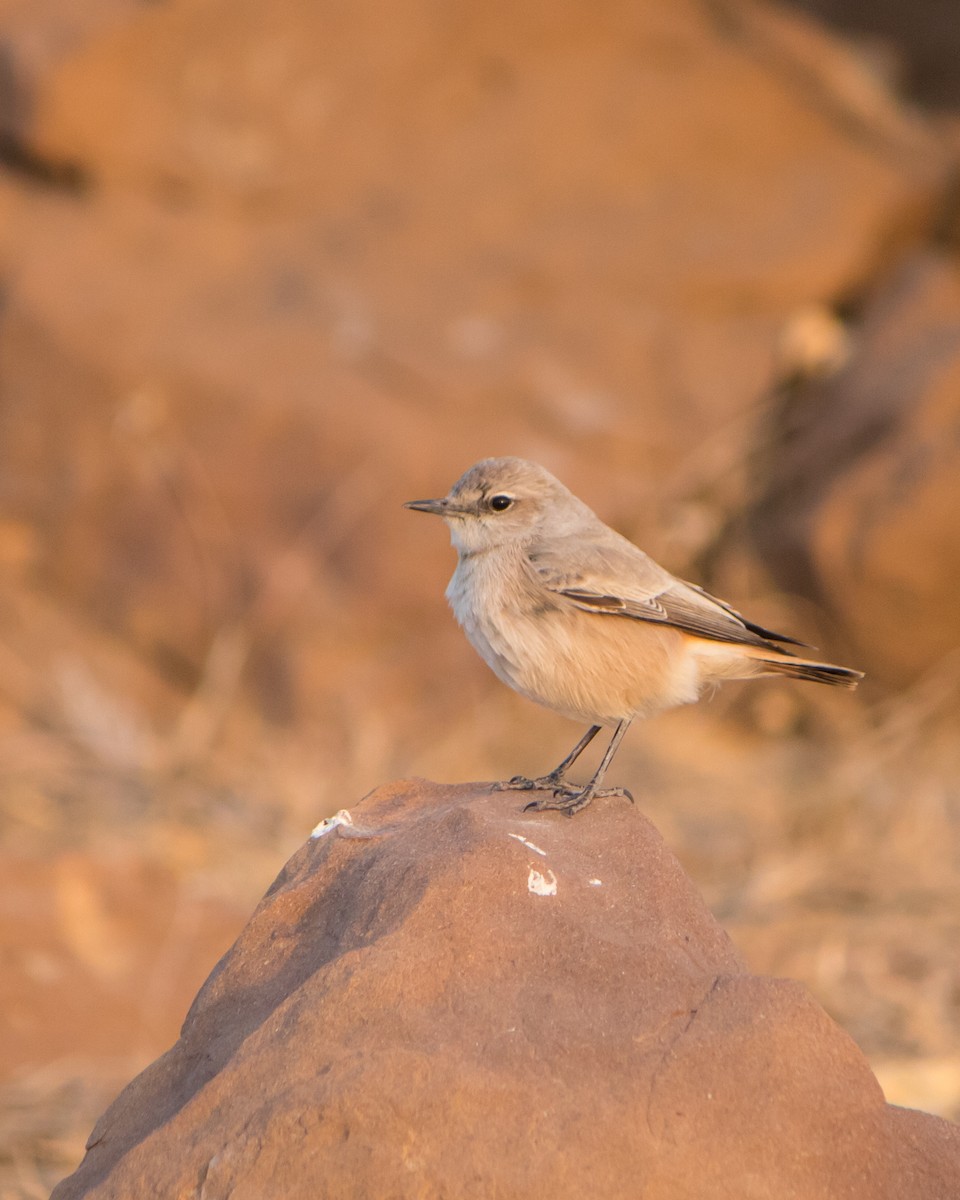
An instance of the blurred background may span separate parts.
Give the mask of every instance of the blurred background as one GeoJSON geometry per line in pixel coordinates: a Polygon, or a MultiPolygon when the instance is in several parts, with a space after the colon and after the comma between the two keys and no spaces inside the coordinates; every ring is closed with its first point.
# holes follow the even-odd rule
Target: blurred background
{"type": "Polygon", "coordinates": [[[550,768],[581,732],[500,686],[458,633],[442,596],[454,559],[441,525],[401,509],[406,499],[441,494],[477,457],[513,453],[539,461],[666,566],[870,677],[856,696],[790,683],[729,687],[711,701],[633,729],[616,765],[756,971],[799,978],[863,1048],[891,1100],[960,1118],[960,72],[960,13],[950,0],[789,5],[732,0],[330,3],[325,0],[0,0],[0,1200],[41,1197],[77,1163],[94,1120],[119,1088],[174,1040],[192,996],[280,868],[319,819],[392,778],[489,779],[550,768]]]}

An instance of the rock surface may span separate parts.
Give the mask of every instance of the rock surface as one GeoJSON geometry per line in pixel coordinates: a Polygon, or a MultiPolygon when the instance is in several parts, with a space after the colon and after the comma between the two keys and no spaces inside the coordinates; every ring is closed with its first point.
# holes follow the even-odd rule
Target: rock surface
{"type": "Polygon", "coordinates": [[[292,858],[196,999],[176,1045],[132,1083],[100,1120],[81,1168],[54,1191],[55,1200],[89,1197],[298,1197],[369,1196],[721,1198],[945,1200],[960,1190],[960,1129],[935,1118],[890,1107],[856,1046],[796,983],[751,975],[650,823],[628,804],[599,803],[575,820],[521,814],[518,794],[413,781],[380,788],[345,817],[333,818],[292,858]]]}
{"type": "Polygon", "coordinates": [[[910,684],[960,645],[960,437],[960,284],[954,264],[940,252],[912,257],[874,294],[860,316],[847,363],[826,378],[786,391],[771,420],[776,433],[768,450],[752,521],[764,558],[785,588],[813,595],[841,625],[852,655],[865,670],[893,685],[910,684]]]}

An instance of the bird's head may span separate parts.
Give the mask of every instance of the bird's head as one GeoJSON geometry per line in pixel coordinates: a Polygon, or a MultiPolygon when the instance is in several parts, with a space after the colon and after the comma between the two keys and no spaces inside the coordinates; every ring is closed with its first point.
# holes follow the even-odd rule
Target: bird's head
{"type": "Polygon", "coordinates": [[[523,542],[539,535],[559,535],[570,531],[591,514],[590,510],[550,473],[538,465],[519,458],[503,457],[482,460],[470,468],[442,499],[409,501],[404,507],[441,516],[449,527],[453,544],[461,555],[474,553],[515,542],[523,542]]]}

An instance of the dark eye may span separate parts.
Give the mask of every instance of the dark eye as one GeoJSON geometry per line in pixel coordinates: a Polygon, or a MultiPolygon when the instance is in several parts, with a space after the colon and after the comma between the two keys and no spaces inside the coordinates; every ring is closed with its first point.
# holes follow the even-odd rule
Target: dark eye
{"type": "Polygon", "coordinates": [[[489,502],[491,508],[497,512],[502,512],[511,506],[513,502],[513,497],[503,494],[499,494],[492,497],[489,502]]]}

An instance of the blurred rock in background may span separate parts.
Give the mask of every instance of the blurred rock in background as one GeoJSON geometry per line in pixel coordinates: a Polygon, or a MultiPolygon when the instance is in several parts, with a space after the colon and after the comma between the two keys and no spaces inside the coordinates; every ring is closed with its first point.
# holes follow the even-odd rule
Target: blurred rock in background
{"type": "Polygon", "coordinates": [[[849,358],[824,377],[792,381],[770,407],[772,435],[757,456],[755,482],[759,491],[750,514],[764,561],[785,588],[814,596],[836,621],[851,654],[880,681],[906,686],[960,648],[960,273],[948,254],[930,249],[901,264],[872,290],[849,335],[849,358]]]}
{"type": "MultiPolygon", "coordinates": [[[[31,1050],[2,1061],[0,1195],[38,1196],[73,1165],[105,1094],[173,1039],[188,1001],[283,860],[331,805],[401,774],[483,779],[545,768],[570,742],[571,727],[506,692],[465,645],[442,601],[452,556],[439,529],[410,520],[401,501],[443,491],[476,457],[510,452],[539,460],[670,568],[715,588],[758,620],[792,630],[872,674],[860,701],[777,684],[738,690],[634,732],[619,767],[757,970],[799,977],[859,1041],[893,1098],[960,1114],[958,901],[958,431],[957,97],[929,111],[911,41],[845,41],[794,8],[738,0],[637,4],[484,5],[255,3],[7,0],[0,29],[0,704],[4,986],[31,1050]],[[39,908],[23,879],[85,879],[39,908]],[[890,84],[913,79],[906,101],[890,84]]],[[[940,16],[937,38],[960,40],[960,18],[940,16]]]]}

